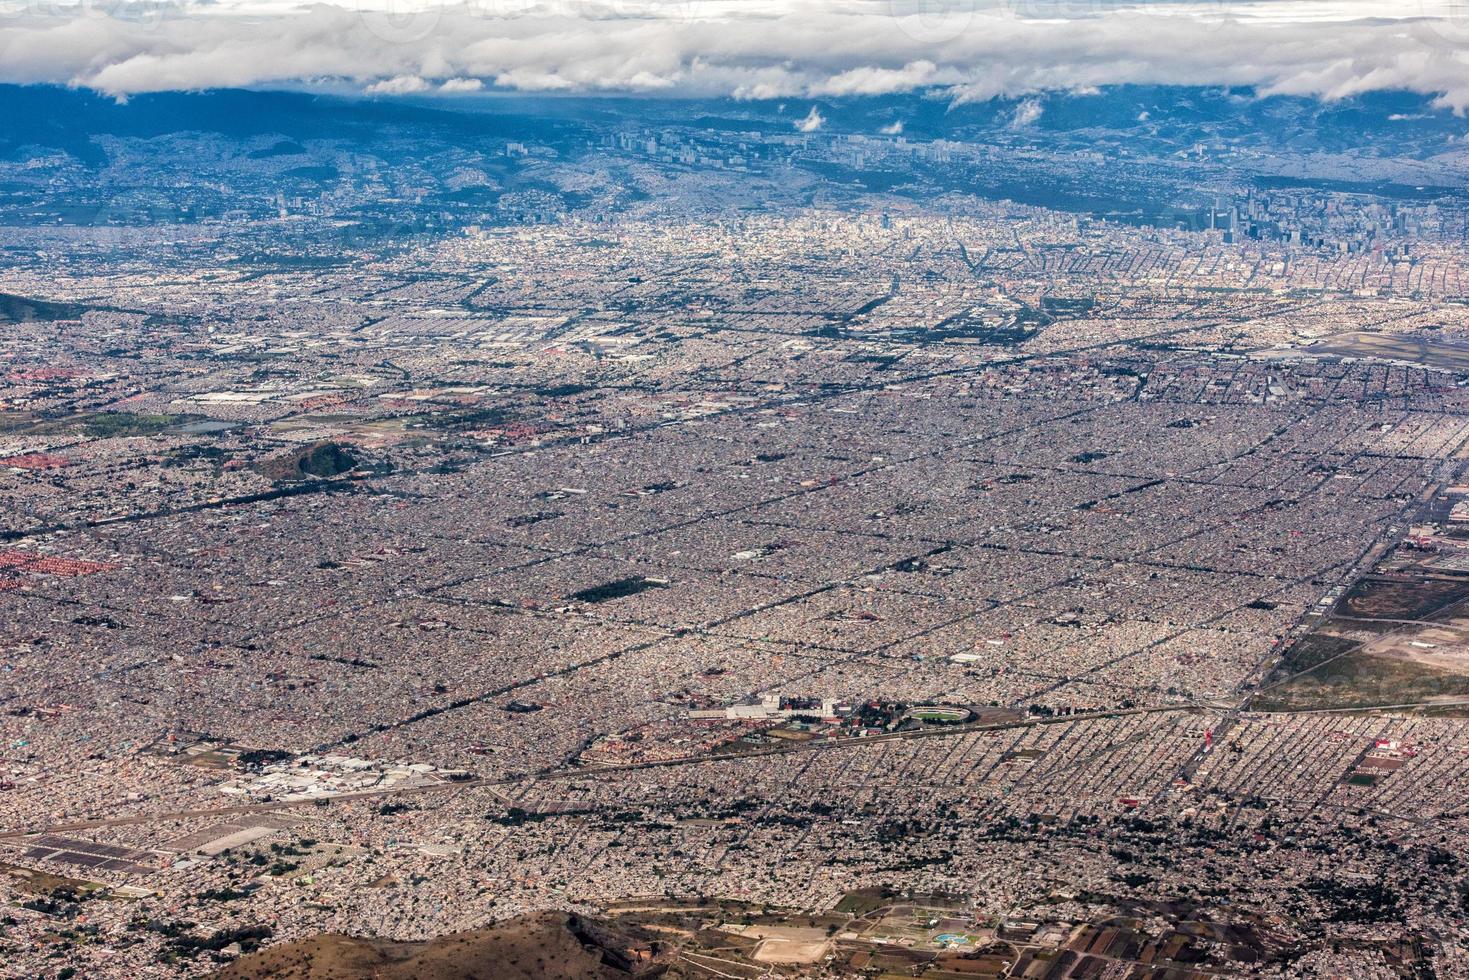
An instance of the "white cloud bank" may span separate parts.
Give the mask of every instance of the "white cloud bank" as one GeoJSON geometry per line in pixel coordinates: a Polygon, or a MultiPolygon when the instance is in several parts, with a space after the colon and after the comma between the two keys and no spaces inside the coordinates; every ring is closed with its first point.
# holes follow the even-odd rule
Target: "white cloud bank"
{"type": "Polygon", "coordinates": [[[1251,4],[1219,0],[1126,8],[1101,0],[886,0],[789,0],[576,0],[476,0],[468,5],[403,7],[404,0],[355,0],[362,8],[318,3],[295,6],[284,0],[231,0],[172,7],[153,0],[89,0],[79,8],[32,0],[0,0],[0,82],[71,84],[111,94],[309,82],[344,82],[377,94],[473,91],[477,85],[525,91],[578,92],[646,92],[750,98],[816,98],[938,90],[957,102],[1123,83],[1252,86],[1267,94],[1292,94],[1337,99],[1375,90],[1405,89],[1437,97],[1439,106],[1469,110],[1469,20],[1456,0],[1349,0],[1251,4]]]}

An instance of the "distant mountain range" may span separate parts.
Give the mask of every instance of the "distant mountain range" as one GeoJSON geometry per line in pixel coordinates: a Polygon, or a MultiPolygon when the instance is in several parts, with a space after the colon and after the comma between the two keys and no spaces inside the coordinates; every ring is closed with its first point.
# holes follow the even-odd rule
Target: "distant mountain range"
{"type": "Polygon", "coordinates": [[[7,122],[0,130],[0,159],[13,159],[31,147],[58,147],[92,162],[105,158],[93,140],[99,136],[150,138],[182,132],[204,132],[237,139],[273,133],[293,138],[370,140],[383,130],[412,129],[438,141],[470,143],[488,138],[529,139],[553,145],[591,132],[625,124],[789,134],[815,105],[825,132],[875,135],[900,123],[902,136],[915,140],[979,140],[998,132],[1023,132],[1036,141],[1083,139],[1105,132],[1129,134],[1141,141],[1140,150],[1168,146],[1185,149],[1202,137],[1301,152],[1345,152],[1366,147],[1386,155],[1423,158],[1454,148],[1469,126],[1449,111],[1432,109],[1428,98],[1410,93],[1373,93],[1336,103],[1282,96],[1258,98],[1246,89],[1120,86],[1089,93],[1057,93],[1025,100],[998,99],[957,105],[923,94],[816,100],[671,99],[622,97],[479,95],[459,97],[373,99],[292,91],[228,90],[140,95],[121,102],[88,91],[50,86],[0,86],[0,110],[7,122]]]}

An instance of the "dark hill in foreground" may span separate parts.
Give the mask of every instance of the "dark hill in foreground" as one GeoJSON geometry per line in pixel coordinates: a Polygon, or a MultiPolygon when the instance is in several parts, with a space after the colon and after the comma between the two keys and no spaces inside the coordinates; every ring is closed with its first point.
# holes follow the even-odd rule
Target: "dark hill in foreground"
{"type": "Polygon", "coordinates": [[[515,918],[484,929],[455,933],[424,942],[395,942],[325,934],[271,947],[241,958],[215,975],[220,980],[355,980],[362,977],[383,980],[562,980],[646,978],[659,975],[667,968],[661,945],[644,936],[568,913],[545,912],[515,918]]]}

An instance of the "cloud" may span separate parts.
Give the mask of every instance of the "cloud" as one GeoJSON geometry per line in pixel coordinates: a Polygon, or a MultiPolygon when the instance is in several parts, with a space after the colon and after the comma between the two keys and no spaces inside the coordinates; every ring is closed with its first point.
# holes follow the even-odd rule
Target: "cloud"
{"type": "Polygon", "coordinates": [[[445,93],[469,93],[483,90],[483,83],[480,79],[459,77],[446,80],[439,87],[439,91],[445,93]]]}
{"type": "Polygon", "coordinates": [[[112,94],[310,82],[343,83],[381,95],[466,91],[472,79],[502,90],[583,92],[654,92],[753,99],[808,99],[934,91],[955,102],[1028,97],[1054,90],[1081,91],[1122,83],[1245,86],[1266,93],[1340,99],[1375,90],[1404,89],[1437,97],[1440,107],[1469,110],[1469,26],[1452,16],[1454,0],[1420,0],[1409,17],[1387,0],[1122,4],[1122,0],[1078,4],[1056,0],[964,0],[935,15],[931,4],[898,0],[754,0],[736,4],[718,0],[476,0],[468,4],[404,7],[405,0],[337,0],[337,4],[286,0],[89,0],[77,3],[0,0],[0,82],[73,84],[112,94]]]}
{"type": "Polygon", "coordinates": [[[1010,129],[1019,129],[1027,127],[1037,122],[1044,112],[1044,107],[1038,99],[1028,99],[1020,104],[1016,109],[1009,123],[1010,129]]]}
{"type": "Polygon", "coordinates": [[[418,93],[426,91],[431,88],[430,84],[422,78],[415,75],[400,75],[368,85],[364,90],[367,95],[401,95],[418,93]]]}
{"type": "MultiPolygon", "coordinates": [[[[934,63],[927,60],[918,60],[896,69],[867,66],[850,69],[810,87],[810,93],[836,97],[854,95],[881,95],[907,92],[934,84],[938,72],[934,63]]],[[[951,73],[950,78],[956,81],[959,76],[951,73]]]]}
{"type": "Polygon", "coordinates": [[[806,117],[794,123],[794,128],[803,133],[811,133],[819,131],[827,120],[819,112],[814,104],[806,117]]]}
{"type": "Polygon", "coordinates": [[[902,134],[904,130],[904,122],[901,120],[895,120],[895,121],[881,128],[880,133],[884,135],[892,135],[894,136],[902,134]]]}

